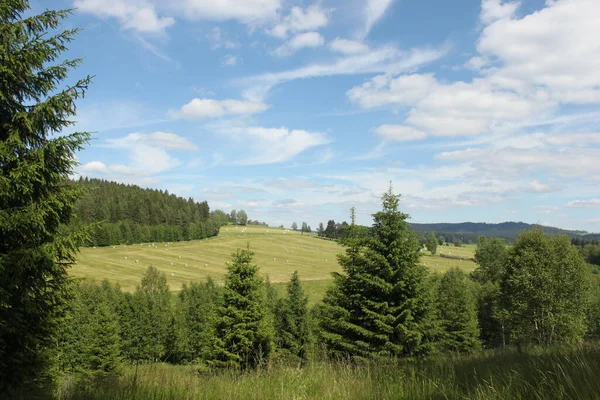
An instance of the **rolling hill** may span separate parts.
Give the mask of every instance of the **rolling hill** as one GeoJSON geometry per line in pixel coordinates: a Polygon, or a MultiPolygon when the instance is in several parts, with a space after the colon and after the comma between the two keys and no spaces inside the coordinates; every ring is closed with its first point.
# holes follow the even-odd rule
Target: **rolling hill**
{"type": "MultiPolygon", "coordinates": [[[[171,290],[179,290],[182,284],[192,281],[202,281],[210,276],[218,282],[225,275],[227,263],[234,251],[249,244],[251,250],[255,252],[254,261],[276,286],[287,282],[293,271],[298,270],[312,302],[321,299],[332,278],[331,273],[340,270],[336,255],[342,252],[343,248],[334,241],[321,239],[314,235],[274,228],[249,226],[245,227],[228,225],[221,228],[219,236],[202,240],[184,241],[180,242],[150,243],[82,248],[77,258],[77,264],[70,269],[71,276],[83,278],[106,279],[112,282],[119,283],[124,291],[133,291],[139,283],[145,269],[151,265],[165,273],[171,290]]],[[[469,246],[461,248],[441,246],[437,250],[443,254],[457,255],[465,259],[452,259],[423,253],[422,262],[433,271],[444,271],[456,265],[470,272],[475,266],[471,259],[475,247],[469,246]]]]}

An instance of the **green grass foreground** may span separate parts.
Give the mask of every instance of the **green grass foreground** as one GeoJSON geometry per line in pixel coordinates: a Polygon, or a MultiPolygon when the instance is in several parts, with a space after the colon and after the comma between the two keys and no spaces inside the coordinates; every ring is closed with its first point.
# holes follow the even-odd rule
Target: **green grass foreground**
{"type": "Polygon", "coordinates": [[[175,366],[164,364],[151,364],[138,367],[136,381],[134,368],[129,369],[122,378],[95,388],[88,386],[78,393],[64,385],[58,398],[66,400],[85,399],[175,399],[355,399],[568,399],[600,399],[600,346],[589,344],[577,350],[545,350],[539,353],[519,354],[513,351],[499,352],[485,352],[468,356],[449,356],[429,361],[383,365],[352,365],[347,363],[313,362],[303,368],[276,366],[263,370],[245,373],[227,372],[199,375],[193,366],[175,366]]]}

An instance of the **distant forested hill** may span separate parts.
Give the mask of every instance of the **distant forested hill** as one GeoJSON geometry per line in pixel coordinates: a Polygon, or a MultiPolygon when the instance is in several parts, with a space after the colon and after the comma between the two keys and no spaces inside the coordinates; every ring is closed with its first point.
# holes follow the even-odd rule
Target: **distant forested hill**
{"type": "MultiPolygon", "coordinates": [[[[453,243],[457,240],[461,240],[464,243],[476,243],[477,237],[481,236],[494,237],[499,237],[511,240],[517,237],[517,235],[525,230],[533,229],[536,225],[519,222],[486,223],[463,222],[465,223],[435,223],[427,224],[411,223],[412,227],[421,235],[430,232],[434,232],[439,236],[445,236],[447,242],[453,243]]],[[[591,234],[581,231],[577,231],[565,230],[553,227],[543,226],[544,231],[548,234],[565,234],[573,238],[578,238],[591,241],[600,239],[600,234],[591,234]]]]}
{"type": "Polygon", "coordinates": [[[73,224],[75,227],[97,222],[103,222],[93,230],[90,245],[101,246],[147,242],[174,241],[200,239],[217,235],[221,225],[227,221],[227,215],[221,212],[211,212],[207,201],[197,203],[191,198],[185,199],[161,190],[146,189],[133,185],[128,185],[97,179],[80,178],[76,183],[87,188],[87,195],[77,203],[76,219],[73,224]]]}

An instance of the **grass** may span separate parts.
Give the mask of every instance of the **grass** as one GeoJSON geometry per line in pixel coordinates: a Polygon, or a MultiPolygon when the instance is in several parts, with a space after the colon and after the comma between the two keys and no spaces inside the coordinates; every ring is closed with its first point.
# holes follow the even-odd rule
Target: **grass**
{"type": "Polygon", "coordinates": [[[301,369],[282,365],[247,373],[227,371],[203,375],[198,374],[192,366],[175,366],[163,364],[151,364],[140,367],[136,377],[134,368],[129,369],[121,379],[105,383],[100,388],[86,387],[79,391],[72,387],[63,386],[58,397],[64,400],[91,399],[171,399],[175,400],[208,399],[304,399],[514,399],[596,399],[600,397],[600,348],[594,344],[586,348],[571,350],[546,350],[537,354],[518,354],[514,352],[487,352],[466,356],[452,356],[426,361],[411,363],[356,365],[344,363],[314,362],[301,369]]]}
{"type": "MultiPolygon", "coordinates": [[[[71,276],[83,278],[106,279],[114,283],[119,283],[123,291],[133,291],[139,283],[144,272],[148,266],[152,265],[167,275],[167,280],[171,290],[179,290],[182,284],[192,281],[203,281],[209,276],[217,281],[221,280],[226,271],[226,265],[235,249],[244,248],[249,242],[251,250],[255,252],[254,262],[260,266],[262,275],[268,275],[279,291],[295,269],[299,270],[306,291],[313,303],[321,299],[331,281],[331,272],[340,271],[336,256],[344,249],[334,241],[320,239],[313,235],[273,228],[249,226],[242,233],[243,227],[226,226],[222,228],[218,237],[197,241],[166,243],[151,243],[111,247],[83,248],[70,272],[71,276]]],[[[467,271],[474,269],[475,265],[472,261],[444,258],[424,252],[421,260],[434,272],[442,272],[453,267],[458,267],[467,271]]],[[[467,259],[473,256],[474,246],[457,247],[439,246],[438,253],[458,255],[467,259]]]]}

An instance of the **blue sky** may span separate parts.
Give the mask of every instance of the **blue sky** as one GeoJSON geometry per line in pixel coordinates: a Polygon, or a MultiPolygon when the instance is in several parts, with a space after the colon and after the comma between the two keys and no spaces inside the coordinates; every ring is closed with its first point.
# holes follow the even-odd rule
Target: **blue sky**
{"type": "Polygon", "coordinates": [[[339,1],[231,0],[39,0],[32,2],[33,12],[48,8],[78,8],[65,25],[84,28],[67,55],[86,59],[72,76],[95,75],[93,86],[79,106],[77,129],[94,131],[95,141],[79,155],[79,174],[168,190],[179,195],[208,201],[212,208],[245,209],[251,218],[278,225],[305,221],[315,228],[319,221],[348,219],[349,207],[356,206],[359,223],[370,224],[370,214],[379,209],[379,198],[392,180],[396,192],[402,193],[402,208],[415,222],[520,221],[599,232],[600,224],[600,0],[525,0],[518,2],[495,0],[361,0],[339,1]]]}

